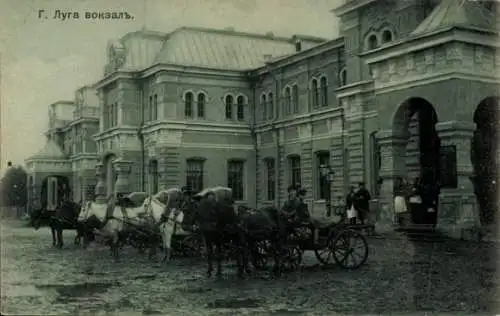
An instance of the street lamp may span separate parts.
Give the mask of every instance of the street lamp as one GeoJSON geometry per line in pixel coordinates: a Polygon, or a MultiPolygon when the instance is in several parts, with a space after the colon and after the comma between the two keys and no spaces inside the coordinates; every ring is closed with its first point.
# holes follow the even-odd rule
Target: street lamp
{"type": "Polygon", "coordinates": [[[332,182],[334,181],[335,172],[330,165],[321,164],[319,167],[321,175],[326,179],[327,183],[328,192],[325,197],[326,201],[327,213],[327,217],[330,217],[332,213],[331,189],[332,182]]]}

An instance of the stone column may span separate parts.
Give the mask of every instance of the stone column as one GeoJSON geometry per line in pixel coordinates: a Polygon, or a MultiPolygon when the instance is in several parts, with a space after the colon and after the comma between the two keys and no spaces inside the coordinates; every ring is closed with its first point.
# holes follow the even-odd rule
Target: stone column
{"type": "Polygon", "coordinates": [[[131,171],[131,167],[133,163],[130,161],[125,160],[121,158],[119,158],[113,161],[113,166],[117,173],[117,179],[115,183],[115,193],[117,196],[121,195],[125,195],[131,193],[131,188],[129,180],[129,176],[131,171]]]}
{"type": "Polygon", "coordinates": [[[383,181],[380,188],[380,195],[377,202],[376,230],[380,233],[388,232],[394,230],[394,200],[393,196],[395,181],[396,177],[404,177],[406,174],[406,158],[405,154],[406,150],[407,139],[406,135],[397,134],[390,130],[378,131],[376,135],[380,147],[381,161],[382,161],[379,176],[383,181]]]}
{"type": "Polygon", "coordinates": [[[95,188],[95,198],[96,202],[106,202],[107,199],[106,194],[105,175],[104,166],[102,162],[100,162],[96,164],[96,170],[97,184],[95,188]]]}
{"type": "Polygon", "coordinates": [[[456,152],[456,160],[457,188],[442,188],[440,193],[437,217],[437,229],[447,235],[451,237],[463,239],[477,239],[480,226],[479,210],[471,177],[473,174],[473,166],[470,158],[473,134],[476,126],[471,122],[467,122],[449,121],[449,122],[438,123],[436,126],[441,142],[441,146],[455,146],[456,152]]]}

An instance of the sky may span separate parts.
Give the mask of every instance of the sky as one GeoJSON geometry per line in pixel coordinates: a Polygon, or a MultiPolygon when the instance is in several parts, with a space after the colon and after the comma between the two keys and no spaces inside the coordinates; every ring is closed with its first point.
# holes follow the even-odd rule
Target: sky
{"type": "Polygon", "coordinates": [[[338,34],[336,17],[329,11],[340,4],[343,0],[0,0],[0,76],[1,132],[0,170],[5,169],[8,160],[16,164],[23,164],[25,159],[42,148],[45,142],[44,132],[48,125],[48,105],[59,100],[73,100],[75,91],[80,86],[94,83],[102,77],[106,56],[106,47],[109,40],[117,39],[129,32],[144,28],[164,32],[169,32],[180,26],[196,26],[214,28],[232,27],[237,31],[264,33],[271,31],[276,35],[287,36],[299,34],[333,38],[338,34]],[[102,20],[96,21],[81,19],[85,11],[100,11],[125,11],[134,16],[134,20],[102,20]],[[52,19],[56,9],[80,13],[80,20],[64,20],[52,19]],[[48,19],[39,19],[38,10],[45,10],[48,19]]]}

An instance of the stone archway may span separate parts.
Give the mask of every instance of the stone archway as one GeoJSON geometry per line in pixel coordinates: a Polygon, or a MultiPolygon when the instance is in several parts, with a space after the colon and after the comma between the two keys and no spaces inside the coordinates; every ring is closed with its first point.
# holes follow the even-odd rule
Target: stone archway
{"type": "Polygon", "coordinates": [[[487,225],[495,223],[497,219],[497,211],[499,206],[499,202],[497,197],[498,187],[498,175],[499,159],[498,142],[499,114],[499,105],[500,97],[486,97],[477,106],[473,118],[476,127],[472,141],[471,152],[471,162],[473,167],[474,173],[473,177],[474,189],[479,207],[480,220],[482,225],[487,225]]]}
{"type": "Polygon", "coordinates": [[[114,194],[115,190],[115,185],[117,178],[117,174],[113,165],[113,163],[116,159],[117,157],[113,154],[108,154],[104,159],[104,173],[106,188],[106,195],[109,196],[110,194],[114,194]]]}
{"type": "MultiPolygon", "coordinates": [[[[441,142],[436,127],[438,120],[437,114],[433,105],[425,99],[418,97],[412,97],[399,105],[392,118],[392,129],[389,141],[385,140],[386,152],[388,143],[391,152],[392,160],[382,162],[381,175],[384,179],[383,173],[389,174],[393,181],[398,177],[405,178],[412,184],[418,182],[418,188],[421,189],[422,207],[414,208],[411,217],[411,223],[419,225],[430,225],[435,226],[437,221],[437,207],[439,194],[440,170],[440,152],[441,142]],[[436,211],[431,213],[426,210],[431,207],[436,211]]],[[[397,183],[393,182],[393,189],[397,183]]]]}

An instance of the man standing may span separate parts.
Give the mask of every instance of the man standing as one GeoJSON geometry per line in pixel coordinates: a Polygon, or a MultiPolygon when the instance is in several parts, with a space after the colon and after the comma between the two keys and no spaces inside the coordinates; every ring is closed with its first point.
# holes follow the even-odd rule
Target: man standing
{"type": "Polygon", "coordinates": [[[365,183],[361,181],[358,185],[358,190],[355,192],[354,197],[354,201],[353,201],[355,209],[358,211],[358,216],[362,225],[363,225],[367,214],[369,210],[369,202],[371,198],[369,191],[365,188],[365,183]]]}

